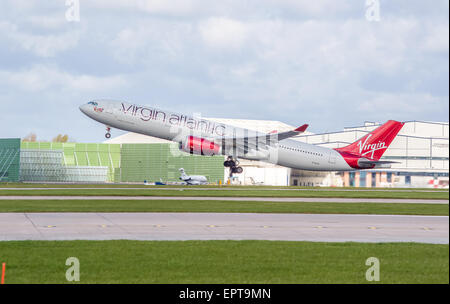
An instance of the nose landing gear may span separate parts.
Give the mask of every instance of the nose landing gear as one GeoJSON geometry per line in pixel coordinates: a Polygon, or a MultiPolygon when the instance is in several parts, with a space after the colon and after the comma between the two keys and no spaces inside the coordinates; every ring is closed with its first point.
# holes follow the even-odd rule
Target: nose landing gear
{"type": "Polygon", "coordinates": [[[110,134],[111,128],[107,126],[106,128],[106,132],[105,136],[108,140],[111,136],[111,132],[110,134]]]}

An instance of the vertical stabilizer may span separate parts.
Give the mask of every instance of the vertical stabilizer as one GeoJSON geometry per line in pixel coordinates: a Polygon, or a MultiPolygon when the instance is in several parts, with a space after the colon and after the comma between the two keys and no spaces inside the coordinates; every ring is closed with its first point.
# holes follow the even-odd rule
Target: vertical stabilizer
{"type": "Polygon", "coordinates": [[[358,156],[363,157],[374,160],[379,160],[403,126],[405,123],[392,120],[390,120],[370,133],[353,143],[345,147],[335,149],[336,151],[349,153],[358,156]]]}

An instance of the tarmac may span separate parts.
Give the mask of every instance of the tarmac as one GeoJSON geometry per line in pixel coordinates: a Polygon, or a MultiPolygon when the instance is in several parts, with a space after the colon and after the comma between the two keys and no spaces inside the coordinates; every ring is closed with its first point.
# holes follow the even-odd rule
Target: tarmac
{"type": "Polygon", "coordinates": [[[0,187],[0,190],[151,190],[166,190],[171,191],[175,190],[186,191],[192,190],[211,191],[211,190],[218,191],[246,191],[250,190],[265,191],[316,191],[321,192],[326,191],[349,192],[410,192],[421,193],[419,192],[428,193],[448,193],[449,189],[432,189],[428,190],[420,189],[400,189],[396,188],[390,189],[381,189],[377,188],[373,189],[360,189],[324,188],[259,188],[257,185],[255,188],[251,189],[247,187],[229,187],[225,186],[221,187],[210,187],[206,188],[194,187],[190,188],[186,187],[156,187],[151,185],[147,187],[74,187],[0,187]]]}
{"type": "Polygon", "coordinates": [[[0,213],[0,241],[21,240],[113,240],[118,239],[141,240],[271,240],[337,242],[410,242],[449,244],[449,216],[373,215],[303,214],[267,214],[245,213],[0,213]]]}
{"type": "Polygon", "coordinates": [[[207,201],[247,201],[280,202],[316,202],[339,203],[386,203],[431,204],[449,204],[449,200],[419,199],[397,199],[375,198],[327,198],[295,197],[217,197],[213,197],[167,196],[28,196],[25,195],[21,196],[0,196],[0,200],[172,200],[207,201]]]}

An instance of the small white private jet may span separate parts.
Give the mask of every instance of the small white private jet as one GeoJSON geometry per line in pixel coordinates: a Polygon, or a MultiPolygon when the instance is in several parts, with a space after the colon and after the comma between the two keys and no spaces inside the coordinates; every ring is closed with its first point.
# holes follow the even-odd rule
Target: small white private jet
{"type": "Polygon", "coordinates": [[[184,169],[182,168],[179,169],[181,175],[179,179],[183,181],[188,185],[203,185],[208,184],[207,178],[205,176],[197,175],[192,175],[190,176],[186,174],[184,169]]]}

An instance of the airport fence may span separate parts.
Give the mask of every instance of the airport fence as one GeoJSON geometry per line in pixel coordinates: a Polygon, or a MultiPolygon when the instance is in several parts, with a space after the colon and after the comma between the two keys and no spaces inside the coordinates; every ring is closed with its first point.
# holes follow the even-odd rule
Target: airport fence
{"type": "Polygon", "coordinates": [[[0,182],[15,182],[19,181],[20,163],[20,141],[19,137],[14,139],[0,139],[0,182]]]}

